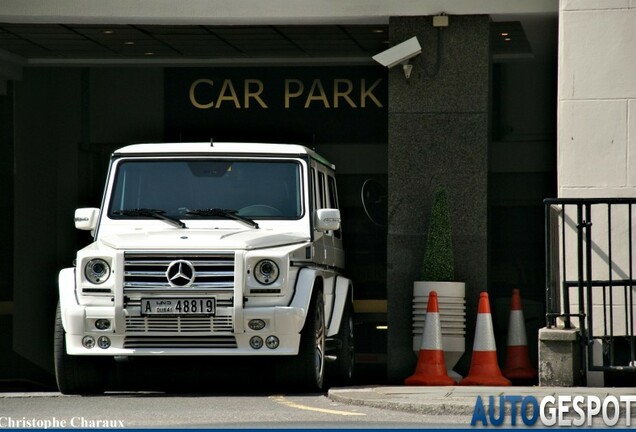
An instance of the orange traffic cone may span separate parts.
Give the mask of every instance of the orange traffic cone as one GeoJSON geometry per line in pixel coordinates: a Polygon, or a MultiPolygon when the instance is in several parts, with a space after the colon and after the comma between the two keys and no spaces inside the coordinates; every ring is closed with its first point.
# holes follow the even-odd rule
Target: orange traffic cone
{"type": "Polygon", "coordinates": [[[511,382],[503,376],[498,365],[496,347],[488,296],[487,292],[482,292],[480,296],[471,364],[468,376],[461,380],[459,385],[507,386],[511,386],[511,382]]]}
{"type": "Polygon", "coordinates": [[[442,343],[441,328],[437,293],[432,290],[429,294],[426,317],[423,329],[421,348],[419,351],[417,365],[414,374],[405,380],[405,385],[437,386],[454,385],[455,381],[448,376],[445,365],[442,343]]]}
{"type": "Polygon", "coordinates": [[[536,369],[531,365],[528,350],[523,312],[521,304],[521,298],[519,289],[513,289],[510,314],[505,367],[503,369],[504,376],[512,380],[529,380],[537,378],[538,374],[536,369]]]}

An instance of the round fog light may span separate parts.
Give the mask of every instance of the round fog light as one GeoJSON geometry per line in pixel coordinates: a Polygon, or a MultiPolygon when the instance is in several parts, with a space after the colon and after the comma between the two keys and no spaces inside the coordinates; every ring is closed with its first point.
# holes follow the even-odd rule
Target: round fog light
{"type": "Polygon", "coordinates": [[[276,349],[279,345],[279,339],[275,336],[268,336],[265,341],[266,345],[269,349],[276,349]]]}
{"type": "Polygon", "coordinates": [[[95,341],[93,337],[91,336],[85,336],[82,340],[82,346],[83,344],[84,348],[91,349],[95,346],[95,341]]]}
{"type": "Polygon", "coordinates": [[[263,340],[261,337],[257,336],[253,336],[250,340],[249,342],[251,347],[254,349],[258,349],[262,348],[263,344],[263,340]]]}
{"type": "Polygon", "coordinates": [[[97,345],[102,349],[106,349],[110,347],[111,346],[111,342],[109,338],[105,336],[100,336],[97,341],[97,345]]]}
{"type": "Polygon", "coordinates": [[[109,329],[111,324],[109,320],[107,319],[99,319],[95,321],[95,327],[99,330],[105,330],[109,329]]]}
{"type": "Polygon", "coordinates": [[[265,326],[266,325],[264,320],[260,319],[253,319],[248,322],[248,327],[252,330],[262,330],[265,326]]]}

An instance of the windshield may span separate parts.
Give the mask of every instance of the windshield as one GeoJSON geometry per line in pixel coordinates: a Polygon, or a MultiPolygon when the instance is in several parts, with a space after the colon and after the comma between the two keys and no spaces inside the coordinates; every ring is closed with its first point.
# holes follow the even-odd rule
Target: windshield
{"type": "Polygon", "coordinates": [[[300,164],[294,161],[248,160],[128,160],[119,163],[109,208],[109,217],[114,219],[131,218],[148,218],[147,214],[138,211],[134,213],[135,208],[162,212],[167,216],[182,219],[216,219],[223,218],[222,212],[226,211],[249,219],[299,219],[303,213],[302,202],[300,164]]]}

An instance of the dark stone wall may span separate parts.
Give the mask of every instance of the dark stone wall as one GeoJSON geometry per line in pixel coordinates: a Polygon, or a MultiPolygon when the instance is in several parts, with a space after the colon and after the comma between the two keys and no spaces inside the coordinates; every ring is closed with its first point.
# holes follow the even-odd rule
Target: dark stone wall
{"type": "Polygon", "coordinates": [[[73,215],[78,180],[76,175],[78,147],[81,140],[81,104],[82,68],[25,68],[23,79],[15,83],[14,130],[15,171],[14,176],[14,230],[13,269],[14,279],[13,350],[28,361],[47,371],[52,372],[53,324],[57,299],[57,273],[61,266],[70,267],[75,247],[73,215]]]}
{"type": "MultiPolygon", "coordinates": [[[[53,322],[58,295],[57,276],[62,268],[71,266],[77,250],[90,242],[90,236],[74,228],[73,218],[75,207],[90,205],[99,206],[108,157],[112,149],[136,141],[161,140],[163,135],[163,70],[158,68],[129,69],[125,68],[25,68],[23,79],[15,83],[13,117],[15,157],[7,159],[13,167],[14,197],[13,247],[7,252],[13,254],[13,314],[12,327],[0,329],[0,336],[11,331],[13,337],[12,352],[7,353],[0,344],[0,356],[18,364],[18,359],[22,360],[21,370],[11,370],[8,378],[18,377],[38,379],[36,374],[28,367],[32,364],[48,372],[53,369],[53,322]],[[97,184],[92,202],[87,203],[83,194],[88,184],[97,184]]],[[[7,377],[0,361],[0,379],[7,377]]],[[[8,251],[2,243],[3,254],[8,251]]]]}
{"type": "Polygon", "coordinates": [[[399,383],[413,372],[415,358],[412,348],[412,282],[419,279],[432,200],[437,189],[443,186],[448,192],[452,221],[456,280],[466,282],[467,318],[466,351],[471,352],[478,293],[487,289],[487,193],[490,81],[489,16],[449,16],[449,26],[440,30],[432,26],[432,17],[392,17],[390,21],[390,38],[391,46],[417,35],[423,53],[412,60],[413,69],[410,79],[406,79],[401,67],[397,66],[389,71],[388,158],[389,218],[387,256],[388,323],[388,381],[399,383]]]}

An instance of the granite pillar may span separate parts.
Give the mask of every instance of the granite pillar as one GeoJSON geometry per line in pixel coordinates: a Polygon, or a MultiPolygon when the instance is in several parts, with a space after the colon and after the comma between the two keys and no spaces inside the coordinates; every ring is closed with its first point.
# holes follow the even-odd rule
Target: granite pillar
{"type": "Polygon", "coordinates": [[[489,134],[489,97],[490,79],[489,16],[449,16],[449,27],[435,28],[432,17],[391,17],[389,26],[391,47],[416,35],[422,48],[422,54],[412,59],[413,71],[407,80],[400,65],[389,70],[388,144],[389,190],[387,265],[388,316],[388,380],[393,383],[399,383],[414,370],[415,356],[412,350],[412,281],[418,281],[433,198],[437,189],[443,187],[447,190],[451,212],[455,261],[455,279],[466,283],[467,317],[466,351],[471,352],[479,291],[487,290],[487,162],[489,134]]]}

